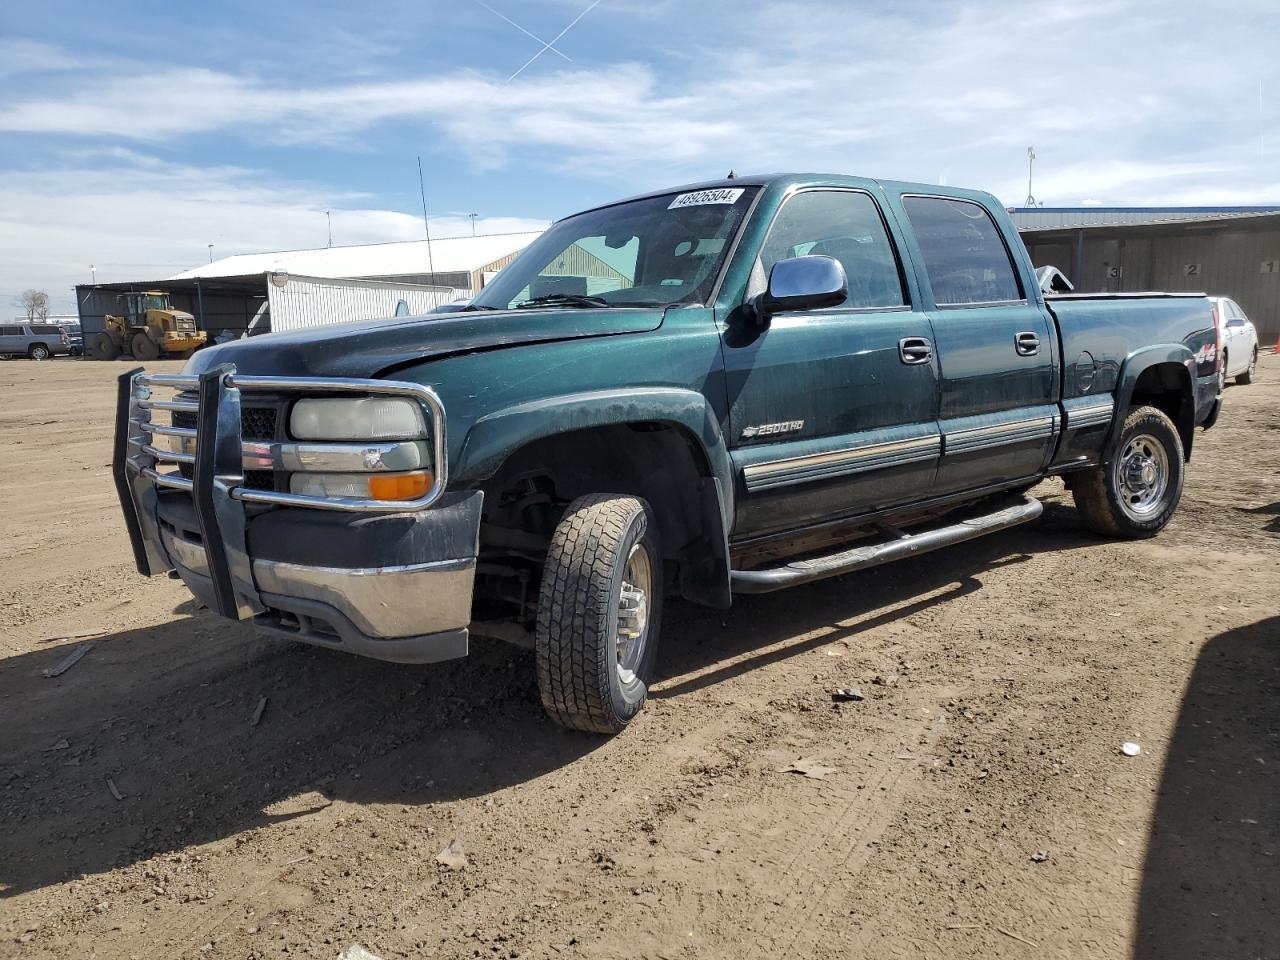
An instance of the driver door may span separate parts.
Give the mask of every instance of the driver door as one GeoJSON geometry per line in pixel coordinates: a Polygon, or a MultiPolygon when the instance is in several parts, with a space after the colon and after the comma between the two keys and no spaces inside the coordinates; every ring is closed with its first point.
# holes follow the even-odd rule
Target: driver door
{"type": "Polygon", "coordinates": [[[849,282],[846,302],[827,309],[777,314],[763,330],[728,323],[721,332],[729,403],[730,445],[739,480],[735,535],[761,535],[921,499],[931,489],[941,447],[937,420],[938,386],[930,319],[912,304],[895,243],[875,198],[867,191],[849,189],[817,189],[798,192],[784,201],[771,225],[747,294],[764,289],[770,267],[780,259],[809,255],[828,255],[842,263],[849,282]]]}

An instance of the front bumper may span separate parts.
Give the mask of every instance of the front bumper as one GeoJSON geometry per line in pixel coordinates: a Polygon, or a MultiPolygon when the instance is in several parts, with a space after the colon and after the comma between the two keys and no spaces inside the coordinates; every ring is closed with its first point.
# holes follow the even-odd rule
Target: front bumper
{"type": "Polygon", "coordinates": [[[148,432],[146,377],[135,370],[120,378],[114,474],[138,569],[145,575],[178,575],[197,598],[220,614],[302,641],[388,661],[424,663],[466,655],[482,498],[480,491],[444,492],[443,485],[424,501],[376,510],[357,500],[346,508],[307,503],[304,497],[251,491],[242,487],[239,390],[230,371],[201,376],[192,480],[159,472],[148,432]]]}

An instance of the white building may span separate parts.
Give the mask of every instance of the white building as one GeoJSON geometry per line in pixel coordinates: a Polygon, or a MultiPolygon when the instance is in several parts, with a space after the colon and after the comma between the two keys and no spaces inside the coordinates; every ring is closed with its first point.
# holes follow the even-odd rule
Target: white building
{"type": "Polygon", "coordinates": [[[472,297],[490,278],[540,235],[540,231],[372,244],[229,256],[167,278],[76,286],[79,315],[87,344],[103,328],[105,315],[119,311],[119,294],[152,289],[169,292],[174,307],[189,311],[212,339],[226,331],[237,337],[268,303],[273,311],[272,328],[277,329],[421,312],[435,304],[472,297]]]}

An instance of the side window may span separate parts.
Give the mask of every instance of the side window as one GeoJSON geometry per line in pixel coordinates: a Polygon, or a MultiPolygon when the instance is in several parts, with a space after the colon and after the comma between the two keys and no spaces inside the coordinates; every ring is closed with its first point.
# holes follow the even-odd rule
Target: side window
{"type": "Polygon", "coordinates": [[[33,325],[30,329],[33,334],[44,335],[60,335],[62,329],[55,325],[33,325]]]}
{"type": "Polygon", "coordinates": [[[0,329],[0,335],[5,336],[18,336],[22,334],[21,328],[17,326],[2,326],[0,329]]]}
{"type": "Polygon", "coordinates": [[[806,191],[798,194],[786,201],[772,224],[760,257],[762,276],[766,278],[774,264],[780,260],[809,255],[824,255],[836,259],[843,265],[848,281],[848,295],[843,306],[853,308],[896,307],[905,303],[901,276],[894,250],[875,201],[868,194],[845,191],[806,191]]]}
{"type": "Polygon", "coordinates": [[[924,259],[924,263],[937,304],[948,305],[1008,302],[1022,299],[1016,273],[1007,249],[989,213],[978,203],[954,199],[925,197],[904,197],[903,203],[924,259]]]}

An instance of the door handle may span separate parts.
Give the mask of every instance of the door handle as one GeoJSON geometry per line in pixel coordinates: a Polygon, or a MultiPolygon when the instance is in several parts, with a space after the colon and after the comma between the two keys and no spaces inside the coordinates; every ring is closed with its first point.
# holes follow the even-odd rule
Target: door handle
{"type": "Polygon", "coordinates": [[[931,342],[927,338],[919,337],[910,337],[899,340],[900,359],[904,364],[915,365],[928,363],[932,359],[933,353],[931,342]]]}
{"type": "Polygon", "coordinates": [[[1033,356],[1039,353],[1040,342],[1039,337],[1033,332],[1020,332],[1015,335],[1015,349],[1017,354],[1021,356],[1033,356]]]}

